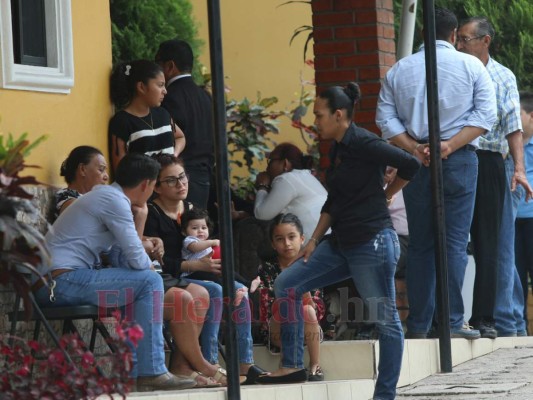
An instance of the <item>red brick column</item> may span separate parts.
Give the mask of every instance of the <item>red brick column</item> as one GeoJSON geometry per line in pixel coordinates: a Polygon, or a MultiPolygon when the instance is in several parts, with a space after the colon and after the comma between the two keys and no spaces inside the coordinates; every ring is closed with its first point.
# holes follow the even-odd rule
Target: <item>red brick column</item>
{"type": "MultiPolygon", "coordinates": [[[[375,122],[375,112],[380,86],[380,80],[396,60],[395,55],[393,0],[312,0],[315,65],[315,76],[317,87],[317,93],[323,88],[333,85],[344,85],[351,80],[361,85],[362,99],[355,111],[355,120],[358,125],[379,134],[375,122]]],[[[320,148],[321,156],[321,168],[326,168],[328,163],[327,156],[330,146],[330,142],[321,142],[320,148]]]]}

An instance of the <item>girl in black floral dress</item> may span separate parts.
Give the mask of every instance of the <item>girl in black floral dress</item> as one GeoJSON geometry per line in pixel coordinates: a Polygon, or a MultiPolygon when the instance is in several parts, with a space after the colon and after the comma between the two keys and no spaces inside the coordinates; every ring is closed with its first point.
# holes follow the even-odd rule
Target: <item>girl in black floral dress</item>
{"type": "MultiPolygon", "coordinates": [[[[269,229],[272,245],[277,254],[277,263],[266,262],[259,267],[258,272],[261,282],[259,286],[260,294],[260,315],[264,323],[261,329],[261,333],[265,342],[273,353],[275,347],[281,348],[279,316],[277,309],[272,307],[274,302],[274,282],[281,271],[290,266],[297,258],[304,241],[303,228],[301,223],[296,215],[288,213],[278,215],[272,222],[269,229]]],[[[309,381],[319,381],[324,379],[324,375],[319,365],[320,344],[322,333],[319,323],[325,313],[325,308],[320,289],[303,294],[303,312],[305,324],[305,341],[310,355],[309,372],[309,381]]]]}

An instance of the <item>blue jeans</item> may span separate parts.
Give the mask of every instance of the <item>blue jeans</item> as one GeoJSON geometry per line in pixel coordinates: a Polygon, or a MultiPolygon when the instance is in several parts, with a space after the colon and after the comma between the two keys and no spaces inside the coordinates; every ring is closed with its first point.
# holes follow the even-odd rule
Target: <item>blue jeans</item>
{"type": "Polygon", "coordinates": [[[512,334],[526,329],[525,322],[523,317],[524,301],[523,293],[520,278],[515,265],[515,222],[518,204],[520,200],[525,194],[524,188],[519,185],[513,193],[510,188],[511,180],[514,173],[514,163],[510,155],[505,161],[506,176],[507,180],[499,241],[499,247],[498,268],[494,315],[496,328],[499,333],[512,334]]]}
{"type": "MultiPolygon", "coordinates": [[[[435,310],[436,288],[435,245],[429,168],[422,167],[414,178],[403,190],[409,228],[410,239],[407,257],[406,283],[408,288],[409,314],[407,321],[408,332],[427,334],[431,326],[435,310]]],[[[463,147],[442,161],[444,204],[448,270],[448,290],[450,313],[450,326],[452,330],[461,328],[464,321],[464,307],[461,293],[467,262],[466,250],[473,213],[476,189],[478,160],[475,151],[463,147]]]]}
{"type": "Polygon", "coordinates": [[[89,305],[113,307],[124,307],[125,318],[136,322],[143,328],[144,336],[133,353],[133,367],[132,376],[155,376],[168,372],[165,365],[164,342],[162,333],[163,293],[163,287],[162,280],[159,274],[151,270],[134,270],[119,268],[107,268],[102,270],[81,269],[66,273],[55,278],[57,285],[54,291],[56,298],[55,303],[50,303],[48,289],[44,286],[36,292],[35,297],[40,304],[47,307],[77,305],[89,305]]]}
{"type": "Polygon", "coordinates": [[[282,366],[290,368],[303,368],[304,332],[304,322],[301,296],[306,292],[317,287],[322,287],[351,277],[359,293],[369,309],[371,322],[376,322],[380,346],[380,358],[376,386],[374,394],[375,398],[390,399],[394,398],[401,367],[403,348],[403,332],[396,308],[394,276],[396,265],[400,252],[398,239],[395,230],[385,228],[370,241],[349,249],[340,249],[329,240],[322,241],[305,264],[301,258],[291,267],[286,269],[276,278],[274,286],[277,304],[279,304],[282,347],[282,366]]]}
{"type": "Polygon", "coordinates": [[[531,239],[533,236],[533,218],[517,218],[515,224],[516,233],[515,238],[515,253],[516,265],[521,282],[523,292],[524,304],[523,315],[524,321],[527,327],[528,321],[532,319],[531,315],[528,316],[527,304],[527,300],[529,292],[529,279],[533,279],[533,247],[531,247],[531,239]]]}
{"type": "MultiPolygon", "coordinates": [[[[218,364],[218,336],[223,308],[223,294],[221,285],[212,281],[189,279],[185,278],[186,281],[200,285],[207,289],[210,297],[210,303],[200,337],[200,343],[203,355],[205,359],[214,364],[218,364]]],[[[235,323],[237,338],[239,362],[243,364],[253,364],[253,341],[251,333],[251,316],[250,305],[247,295],[241,302],[239,306],[235,307],[234,313],[231,317],[235,323]]],[[[245,287],[240,282],[234,282],[236,290],[245,287]]]]}

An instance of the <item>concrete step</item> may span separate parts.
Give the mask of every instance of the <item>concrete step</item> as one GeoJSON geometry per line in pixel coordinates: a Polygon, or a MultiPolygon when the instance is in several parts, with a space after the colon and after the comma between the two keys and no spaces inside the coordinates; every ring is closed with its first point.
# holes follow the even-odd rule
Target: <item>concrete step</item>
{"type": "MultiPolygon", "coordinates": [[[[325,379],[331,381],[340,380],[363,379],[373,379],[375,372],[375,362],[377,354],[376,349],[377,342],[362,340],[360,341],[328,341],[321,344],[320,364],[325,374],[325,379]]],[[[273,371],[279,368],[280,360],[280,356],[271,354],[265,346],[254,346],[254,361],[265,370],[273,371]]],[[[309,363],[309,355],[305,347],[304,356],[304,363],[307,367],[309,363]]]]}
{"type": "MultiPolygon", "coordinates": [[[[318,382],[299,384],[275,385],[263,385],[247,386],[241,387],[240,396],[241,400],[366,400],[371,399],[374,389],[374,380],[351,380],[353,381],[318,382]]],[[[144,400],[227,400],[227,394],[226,389],[192,389],[183,391],[167,392],[135,393],[130,394],[126,399],[144,400]]]]}
{"type": "MultiPolygon", "coordinates": [[[[321,346],[321,364],[325,373],[326,381],[301,384],[279,385],[258,385],[241,387],[241,400],[366,400],[372,397],[377,364],[379,359],[379,344],[375,341],[339,341],[337,342],[324,342],[321,346]]],[[[440,371],[438,339],[428,339],[424,340],[405,340],[401,377],[398,384],[399,387],[412,384],[440,371]]],[[[501,348],[511,348],[533,345],[533,337],[519,337],[515,338],[480,339],[473,341],[462,339],[452,339],[452,362],[454,366],[489,353],[501,348]]],[[[225,400],[227,393],[223,387],[213,389],[195,389],[171,392],[131,393],[127,398],[134,400],[225,400]]],[[[270,354],[264,346],[255,346],[254,357],[258,365],[270,370],[278,369],[279,356],[270,354]]]]}

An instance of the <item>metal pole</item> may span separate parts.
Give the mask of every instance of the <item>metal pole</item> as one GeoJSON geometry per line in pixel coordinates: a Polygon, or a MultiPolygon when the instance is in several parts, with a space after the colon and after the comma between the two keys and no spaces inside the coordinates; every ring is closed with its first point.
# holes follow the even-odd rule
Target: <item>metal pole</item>
{"type": "Polygon", "coordinates": [[[416,23],[417,0],[403,0],[402,5],[402,12],[398,44],[397,57],[398,60],[412,54],[414,32],[416,23]]]}
{"type": "Polygon", "coordinates": [[[452,372],[449,311],[448,272],[446,249],[446,241],[443,188],[442,165],[440,146],[440,130],[437,67],[434,0],[423,0],[424,33],[428,111],[428,119],[430,154],[430,168],[435,246],[435,261],[437,276],[437,306],[439,322],[439,344],[441,372],[452,372]]]}
{"type": "Polygon", "coordinates": [[[233,319],[234,283],[234,264],[230,190],[226,124],[226,109],[224,91],[224,81],[222,47],[220,5],[219,0],[207,0],[208,13],[210,56],[212,78],[214,121],[217,199],[219,207],[219,224],[222,241],[221,242],[223,289],[224,300],[224,306],[226,313],[225,343],[226,347],[226,366],[228,373],[227,399],[232,400],[240,400],[240,392],[238,354],[235,326],[233,319]]]}

